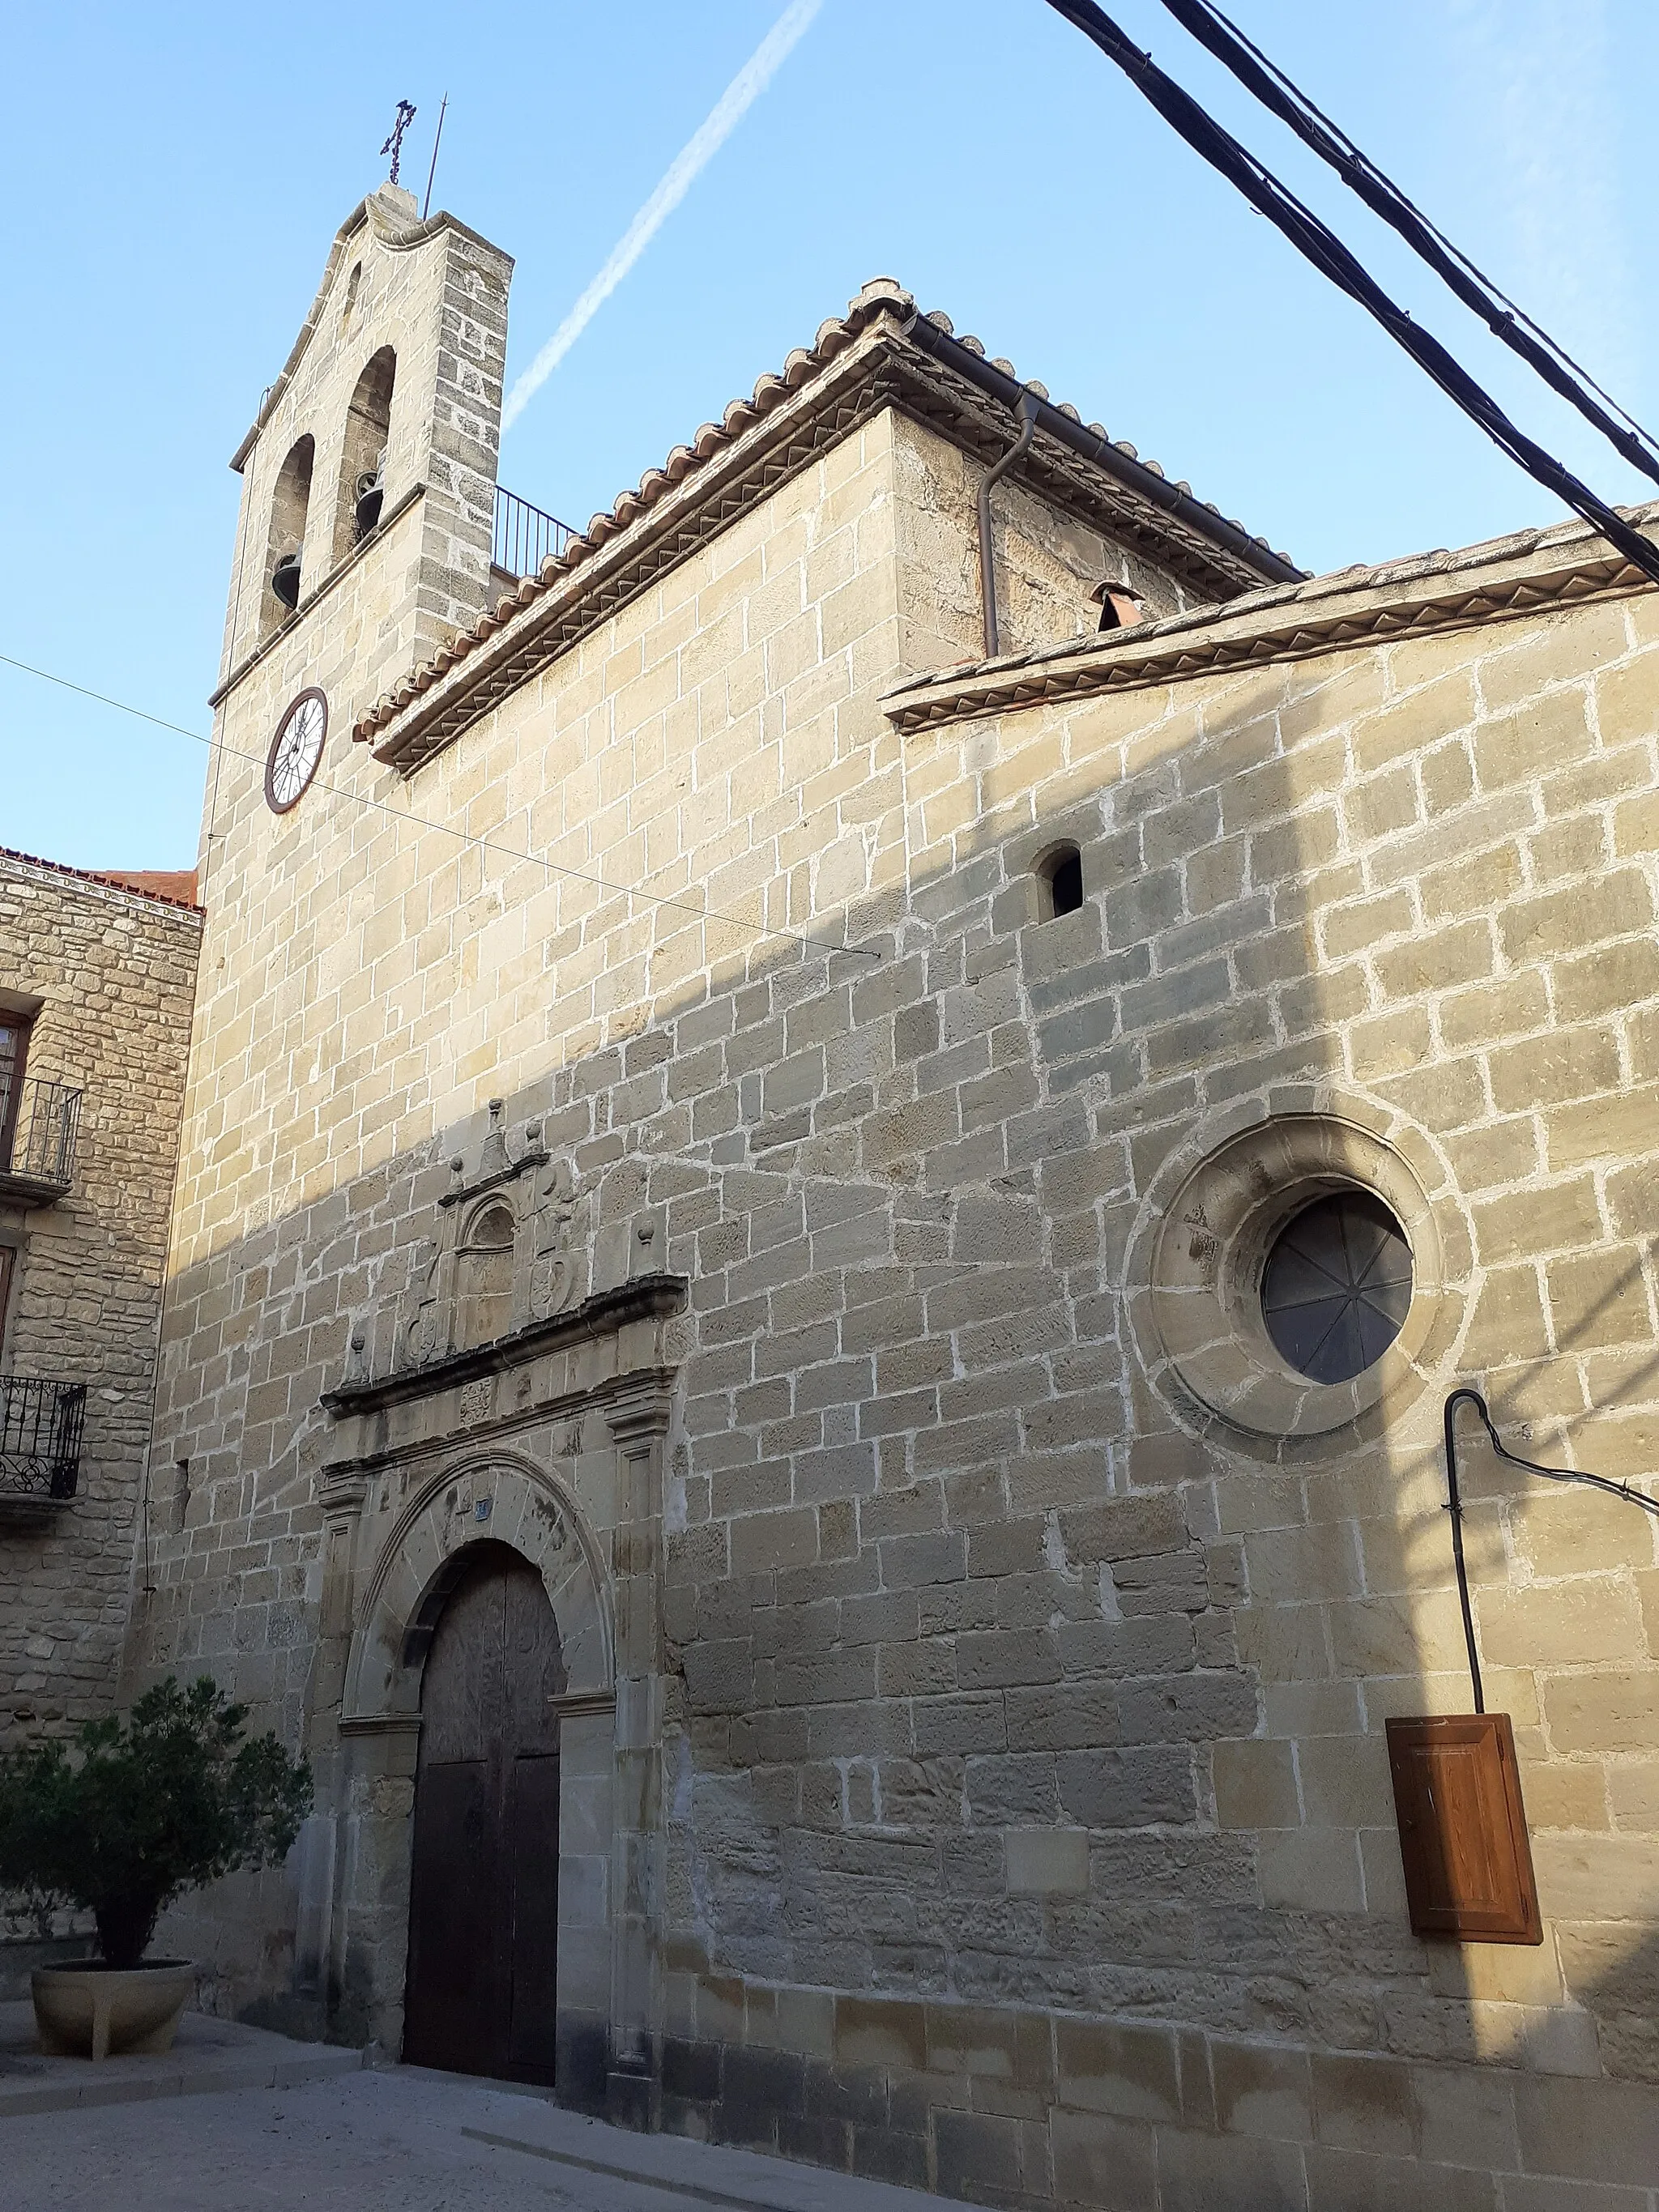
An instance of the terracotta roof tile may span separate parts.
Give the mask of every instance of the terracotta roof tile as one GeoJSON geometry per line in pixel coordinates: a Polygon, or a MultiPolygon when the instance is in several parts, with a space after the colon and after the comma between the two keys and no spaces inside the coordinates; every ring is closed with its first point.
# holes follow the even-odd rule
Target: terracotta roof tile
{"type": "Polygon", "coordinates": [[[623,492],[610,512],[594,514],[585,530],[573,537],[496,609],[484,614],[356,721],[352,735],[358,740],[370,739],[389,723],[403,706],[495,635],[512,616],[559,582],[611,538],[620,533],[672,489],[721,451],[842,350],[878,312],[914,313],[913,299],[889,279],[878,279],[865,286],[845,317],[822,324],[811,349],[798,349],[788,356],[784,375],[763,375],[748,400],[733,399],[720,424],[701,425],[690,446],[675,447],[663,466],[646,471],[636,490],[623,492]]]}
{"type": "Polygon", "coordinates": [[[197,907],[198,876],[196,869],[173,871],[141,871],[108,870],[101,872],[106,879],[145,895],[182,905],[197,907]]]}
{"type": "MultiPolygon", "coordinates": [[[[378,740],[412,702],[445,678],[527,609],[562,584],[605,544],[629,530],[678,486],[726,450],[804,386],[819,377],[880,317],[893,319],[906,331],[919,319],[914,297],[889,276],[866,282],[843,316],[821,324],[811,348],[792,350],[781,374],[763,374],[747,398],[735,398],[719,423],[702,424],[689,445],[675,446],[661,465],[647,469],[636,489],[623,492],[608,513],[597,514],[532,575],[450,641],[359,717],[351,733],[357,742],[378,740]]],[[[936,310],[925,319],[965,350],[983,359],[986,349],[975,337],[955,337],[948,316],[936,310]]],[[[1249,540],[1243,530],[1209,505],[1222,527],[1264,549],[1265,556],[1289,566],[1286,556],[1270,554],[1265,538],[1249,540]]],[[[1141,461],[1139,466],[1159,478],[1165,474],[1155,463],[1141,461]]],[[[1041,384],[1024,386],[1044,400],[1048,397],[1041,384]]],[[[1081,421],[1074,407],[1060,410],[1073,422],[1081,421]]],[[[1005,361],[992,364],[1011,376],[1015,373],[1005,361]]],[[[1118,449],[1133,459],[1135,449],[1123,442],[1118,449]]]]}
{"type": "Polygon", "coordinates": [[[204,910],[197,900],[197,871],[88,871],[15,849],[0,847],[0,860],[9,860],[75,879],[119,889],[161,903],[201,914],[204,910]]]}

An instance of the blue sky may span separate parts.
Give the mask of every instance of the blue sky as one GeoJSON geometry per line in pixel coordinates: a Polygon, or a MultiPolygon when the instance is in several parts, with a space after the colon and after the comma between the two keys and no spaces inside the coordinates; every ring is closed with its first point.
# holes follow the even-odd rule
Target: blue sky
{"type": "MultiPolygon", "coordinates": [[[[1,362],[0,651],[207,732],[239,484],[226,464],[309,307],[334,230],[385,170],[377,153],[400,94],[417,103],[404,173],[422,187],[441,94],[451,94],[434,198],[516,256],[508,377],[552,335],[671,162],[781,12],[785,0],[635,0],[480,10],[407,0],[395,11],[289,0],[281,8],[64,4],[10,18],[8,127],[0,151],[11,299],[1,362]]],[[[1170,133],[1112,68],[1039,0],[827,0],[801,42],[503,441],[501,482],[578,525],[802,342],[872,274],[890,273],[1002,356],[1315,569],[1468,541],[1561,513],[1170,133]]],[[[1309,0],[1232,0],[1231,12],[1481,264],[1650,424],[1655,420],[1656,246],[1643,167],[1659,34],[1652,0],[1397,0],[1388,8],[1309,0]]],[[[205,757],[200,749],[0,666],[0,842],[88,866],[191,864],[205,757]]],[[[1640,497],[1642,483],[1521,369],[1150,0],[1117,0],[1118,19],[1318,207],[1534,431],[1611,498],[1640,497]]]]}

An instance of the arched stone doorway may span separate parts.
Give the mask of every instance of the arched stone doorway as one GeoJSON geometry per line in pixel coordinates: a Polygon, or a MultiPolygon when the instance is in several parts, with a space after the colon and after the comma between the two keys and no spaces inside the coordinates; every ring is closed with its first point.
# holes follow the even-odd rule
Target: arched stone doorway
{"type": "MultiPolygon", "coordinates": [[[[302,1839],[296,1985],[321,1999],[331,2030],[396,2054],[404,2051],[411,1869],[427,1659],[469,1554],[487,1540],[502,1543],[538,1572],[557,1628],[565,1686],[558,1698],[556,2087],[562,2102],[633,2115],[649,2081],[660,2008],[654,1910],[661,1888],[659,1517],[669,1392],[663,1368],[632,1372],[633,1337],[596,1330],[590,1317],[568,1325],[580,1344],[516,1375],[493,1370],[441,1390],[427,1371],[366,1389],[393,1391],[395,1405],[342,1413],[321,1485],[325,1525],[320,1699],[337,1714],[337,1748],[319,1768],[319,1809],[302,1839]]],[[[630,1285],[608,1297],[636,1303],[665,1294],[630,1285]]]]}
{"type": "Polygon", "coordinates": [[[422,1680],[420,1740],[415,1793],[404,2055],[405,2062],[499,2078],[553,2083],[556,2039],[560,1804],[560,1703],[567,1685],[558,1629],[539,1570],[507,1544],[485,1540],[456,1552],[423,1610],[432,1625],[422,1680]]]}

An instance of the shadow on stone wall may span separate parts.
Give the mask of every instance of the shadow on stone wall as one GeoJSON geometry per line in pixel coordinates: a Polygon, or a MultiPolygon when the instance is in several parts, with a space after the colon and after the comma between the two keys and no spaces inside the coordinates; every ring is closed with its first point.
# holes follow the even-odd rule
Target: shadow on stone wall
{"type": "MultiPolygon", "coordinates": [[[[674,1013],[507,1101],[513,1143],[533,1117],[603,1223],[659,1218],[666,1267],[692,1285],[665,1510],[670,2016],[688,2050],[714,2044],[697,1989],[767,1982],[926,2002],[1085,2014],[1316,2052],[1656,2077],[1650,1840],[1659,1806],[1641,1606],[1653,1601],[1651,1532],[1612,1500],[1522,1492],[1471,1444],[1469,1540],[1492,1705],[1514,1714],[1550,1932],[1543,1954],[1425,1946],[1407,1927],[1382,1727],[1390,1712],[1468,1709],[1437,1446],[1443,1394],[1462,1380],[1486,1387],[1500,1424],[1615,1475],[1650,1470],[1655,1358],[1634,1188],[1610,1195],[1596,1117],[1632,1150],[1617,1103],[1641,1067],[1625,996],[1594,1005],[1607,940],[1642,927],[1607,827],[1630,745],[1537,746],[1523,714],[1486,718],[1466,665],[1492,631],[911,735],[910,894],[853,915],[848,933],[878,960],[754,947],[742,975],[688,989],[674,1013]],[[1149,1384],[1124,1322],[1124,1268],[1148,1186],[1206,1115],[1309,1085],[1366,1099],[1424,1133],[1473,1250],[1454,1352],[1347,1431],[1285,1443],[1238,1439],[1149,1384]],[[1085,904],[1061,919],[1030,920],[1030,866],[1062,833],[1081,847],[1085,904]],[[967,787],[963,829],[928,830],[934,796],[967,787]]],[[[207,1666],[331,1771],[334,1737],[315,1668],[321,1394],[337,1382],[352,1327],[403,1279],[447,1159],[483,1142],[482,1115],[217,1253],[172,1285],[155,1467],[189,1461],[181,1527],[158,1497],[151,1596],[135,1620],[131,1679],[207,1666]]],[[[234,2009],[273,2001],[283,1938],[236,1923],[245,1890],[178,1929],[219,1972],[234,2009]]],[[[1018,2138],[1019,2114],[988,2109],[961,2169],[1018,2138]]]]}

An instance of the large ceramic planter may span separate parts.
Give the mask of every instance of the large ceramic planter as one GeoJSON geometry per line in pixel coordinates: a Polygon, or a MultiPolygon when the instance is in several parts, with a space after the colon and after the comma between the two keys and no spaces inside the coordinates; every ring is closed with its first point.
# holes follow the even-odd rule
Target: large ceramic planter
{"type": "Polygon", "coordinates": [[[147,1961],[134,1968],[114,1968],[97,1962],[35,1968],[31,1978],[33,2008],[41,2048],[50,2055],[102,2057],[131,2053],[161,2054],[171,2050],[179,2017],[194,1988],[194,1966],[185,1960],[147,1961]]]}

